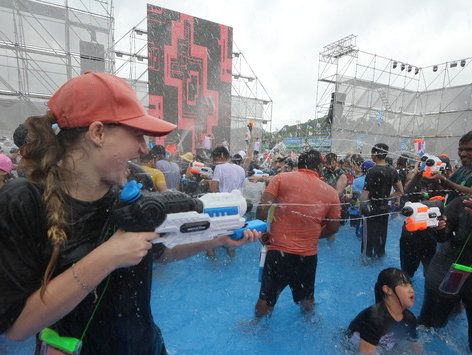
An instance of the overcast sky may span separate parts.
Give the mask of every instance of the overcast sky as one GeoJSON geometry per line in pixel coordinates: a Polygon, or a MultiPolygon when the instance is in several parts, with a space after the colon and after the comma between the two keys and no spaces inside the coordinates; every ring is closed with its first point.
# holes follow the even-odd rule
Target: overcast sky
{"type": "Polygon", "coordinates": [[[349,34],[358,34],[357,43],[360,50],[424,66],[472,56],[472,1],[418,0],[398,0],[394,1],[368,0],[349,1],[333,0],[300,1],[277,0],[238,1],[208,0],[151,1],[141,0],[114,0],[115,10],[115,39],[119,37],[146,16],[146,4],[149,3],[233,27],[233,37],[273,100],[273,127],[280,128],[287,123],[303,122],[314,117],[317,73],[318,67],[318,54],[322,47],[349,34]]]}

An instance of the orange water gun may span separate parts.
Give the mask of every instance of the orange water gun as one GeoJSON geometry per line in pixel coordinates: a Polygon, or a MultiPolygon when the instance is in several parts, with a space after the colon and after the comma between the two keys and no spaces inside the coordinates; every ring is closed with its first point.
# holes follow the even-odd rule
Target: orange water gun
{"type": "Polygon", "coordinates": [[[208,177],[212,177],[213,173],[212,169],[210,167],[206,167],[203,163],[195,161],[196,162],[193,162],[189,169],[190,173],[197,175],[204,175],[208,177]]]}
{"type": "Polygon", "coordinates": [[[439,218],[441,215],[441,209],[444,203],[444,197],[440,196],[436,196],[427,201],[419,202],[407,202],[402,209],[402,214],[407,217],[405,220],[405,227],[407,231],[412,232],[437,227],[439,223],[439,218]]]}
{"type": "Polygon", "coordinates": [[[432,155],[423,155],[421,158],[422,163],[424,164],[423,177],[430,177],[437,173],[439,173],[445,170],[446,168],[446,163],[442,162],[442,161],[439,157],[432,155]]]}

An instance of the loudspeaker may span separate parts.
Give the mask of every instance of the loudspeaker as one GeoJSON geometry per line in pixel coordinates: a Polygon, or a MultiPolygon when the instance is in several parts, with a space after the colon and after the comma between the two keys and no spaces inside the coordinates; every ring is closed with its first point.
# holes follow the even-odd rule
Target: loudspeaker
{"type": "Polygon", "coordinates": [[[82,39],[80,42],[80,56],[81,74],[88,71],[99,72],[105,72],[105,56],[104,45],[98,43],[83,41],[82,39]]]}

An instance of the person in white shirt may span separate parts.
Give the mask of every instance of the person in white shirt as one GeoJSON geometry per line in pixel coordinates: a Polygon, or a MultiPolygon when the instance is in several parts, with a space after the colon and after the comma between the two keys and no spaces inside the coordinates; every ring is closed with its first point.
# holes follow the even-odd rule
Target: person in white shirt
{"type": "Polygon", "coordinates": [[[212,156],[215,167],[213,177],[210,183],[210,192],[230,192],[234,190],[242,190],[245,177],[245,170],[240,166],[230,162],[230,156],[228,151],[224,146],[219,146],[214,149],[212,156]]]}
{"type": "MultiPolygon", "coordinates": [[[[218,146],[213,150],[212,155],[213,161],[215,165],[213,177],[211,181],[209,181],[209,188],[211,192],[231,192],[234,190],[238,190],[242,192],[243,185],[245,180],[245,170],[240,166],[230,162],[230,155],[228,150],[222,146],[218,146]]],[[[226,248],[227,254],[231,257],[235,257],[235,250],[232,248],[226,248]]],[[[206,255],[212,258],[216,257],[214,249],[208,249],[206,255]]]]}
{"type": "Polygon", "coordinates": [[[205,135],[203,145],[205,150],[209,151],[207,152],[211,151],[212,147],[212,141],[214,138],[212,134],[210,133],[205,135]]]}

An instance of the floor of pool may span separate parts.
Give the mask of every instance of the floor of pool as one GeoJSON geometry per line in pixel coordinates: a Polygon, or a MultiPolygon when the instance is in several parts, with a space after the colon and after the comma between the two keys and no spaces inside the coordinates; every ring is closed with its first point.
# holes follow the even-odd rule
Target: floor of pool
{"type": "MultiPolygon", "coordinates": [[[[238,249],[236,257],[231,261],[222,250],[218,250],[217,259],[213,261],[202,255],[168,265],[154,265],[153,300],[152,305],[155,321],[161,328],[169,354],[342,354],[350,352],[342,345],[343,332],[357,313],[374,302],[373,286],[379,271],[387,267],[399,267],[399,240],[402,220],[397,218],[390,221],[387,244],[387,256],[381,260],[364,265],[360,256],[360,240],[355,237],[354,229],[347,225],[341,228],[334,242],[320,240],[315,292],[315,312],[308,316],[301,314],[298,307],[292,302],[291,293],[287,287],[281,295],[272,316],[256,325],[252,325],[254,305],[259,294],[258,269],[260,244],[256,243],[238,249]]],[[[458,354],[467,353],[467,322],[463,312],[451,319],[446,327],[438,331],[420,329],[419,334],[426,354],[458,354]]],[[[31,354],[33,350],[33,338],[19,344],[2,338],[0,342],[0,354],[31,354]]],[[[423,298],[424,279],[421,266],[413,279],[416,295],[416,303],[412,310],[415,315],[419,314],[423,298]]]]}

